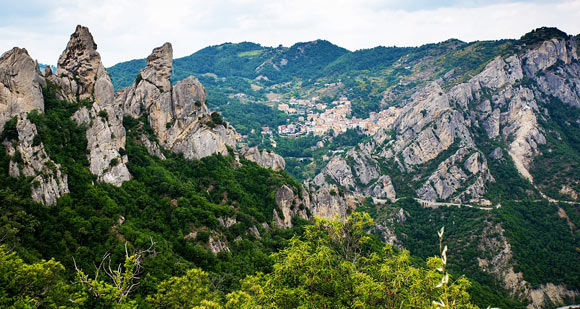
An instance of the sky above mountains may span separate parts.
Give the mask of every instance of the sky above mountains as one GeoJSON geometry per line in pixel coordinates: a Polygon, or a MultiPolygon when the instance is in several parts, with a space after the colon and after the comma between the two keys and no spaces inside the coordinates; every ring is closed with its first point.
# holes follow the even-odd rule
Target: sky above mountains
{"type": "Polygon", "coordinates": [[[153,48],[168,41],[172,43],[175,57],[186,56],[206,46],[230,42],[250,41],[269,46],[288,45],[298,42],[324,39],[351,50],[379,46],[413,46],[456,38],[467,41],[507,38],[517,38],[532,29],[544,26],[557,27],[570,34],[580,34],[580,0],[515,1],[511,0],[441,0],[257,0],[106,0],[94,1],[72,0],[9,0],[0,2],[0,52],[4,52],[15,46],[27,48],[32,57],[42,63],[55,64],[77,24],[88,26],[94,36],[105,65],[109,66],[122,61],[146,57],[153,48]]]}

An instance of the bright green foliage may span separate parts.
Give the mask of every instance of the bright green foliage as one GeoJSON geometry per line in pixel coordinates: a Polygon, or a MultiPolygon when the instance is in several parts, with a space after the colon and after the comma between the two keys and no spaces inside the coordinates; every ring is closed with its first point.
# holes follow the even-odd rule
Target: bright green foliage
{"type": "Polygon", "coordinates": [[[48,261],[42,260],[33,264],[28,264],[18,257],[15,252],[11,252],[4,246],[0,246],[0,307],[28,308],[35,307],[52,307],[67,304],[70,296],[70,287],[66,285],[64,278],[64,267],[53,259],[48,261]]]}
{"type": "Polygon", "coordinates": [[[130,294],[139,284],[138,280],[141,270],[141,254],[134,254],[125,256],[125,261],[123,265],[119,265],[117,268],[111,267],[110,257],[107,254],[101,263],[94,278],[91,278],[81,270],[77,268],[76,273],[76,284],[80,285],[83,292],[88,296],[82,300],[84,306],[95,307],[136,308],[136,302],[129,299],[130,294]],[[99,274],[105,277],[111,281],[99,280],[99,274]]]}
{"type": "Polygon", "coordinates": [[[373,222],[367,214],[355,213],[344,221],[321,219],[315,219],[314,225],[307,228],[303,239],[293,238],[287,248],[273,255],[275,262],[272,273],[260,273],[246,277],[242,282],[242,288],[224,296],[216,291],[207,273],[197,269],[191,269],[184,277],[174,277],[161,283],[156,294],[146,299],[152,306],[160,308],[343,308],[372,308],[376,307],[389,308],[422,308],[437,307],[436,302],[444,304],[446,308],[477,308],[469,302],[469,296],[466,290],[470,284],[464,277],[450,281],[444,274],[445,252],[442,252],[442,258],[430,258],[427,267],[418,267],[413,265],[408,251],[397,251],[389,245],[380,248],[376,247],[376,240],[366,232],[373,222]]]}
{"type": "Polygon", "coordinates": [[[192,269],[187,271],[186,275],[182,277],[173,277],[159,284],[158,291],[155,295],[147,297],[147,301],[153,306],[157,308],[193,308],[198,305],[208,308],[216,307],[220,302],[220,295],[215,290],[210,281],[209,275],[205,272],[199,269],[192,269]]]}
{"type": "Polygon", "coordinates": [[[365,214],[356,214],[344,222],[317,219],[313,226],[307,228],[305,240],[293,239],[289,247],[274,255],[276,262],[272,273],[250,276],[243,281],[242,290],[228,295],[228,306],[247,308],[259,306],[266,308],[329,308],[408,307],[423,308],[433,306],[433,301],[444,300],[448,307],[469,308],[474,306],[469,303],[469,296],[466,289],[470,284],[464,277],[449,283],[448,287],[437,287],[443,277],[436,269],[441,267],[441,259],[435,258],[429,260],[429,268],[420,268],[413,266],[408,251],[398,252],[387,244],[381,251],[369,250],[370,237],[365,232],[365,228],[373,221],[365,214]]]}

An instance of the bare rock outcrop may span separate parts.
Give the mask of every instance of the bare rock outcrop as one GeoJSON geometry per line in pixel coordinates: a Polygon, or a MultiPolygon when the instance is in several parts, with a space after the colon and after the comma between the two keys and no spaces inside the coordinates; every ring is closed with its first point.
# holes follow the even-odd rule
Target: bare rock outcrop
{"type": "Polygon", "coordinates": [[[390,177],[386,175],[382,175],[376,180],[375,184],[370,187],[367,192],[370,196],[377,198],[386,198],[394,202],[396,198],[396,192],[390,177]]]}
{"type": "Polygon", "coordinates": [[[209,235],[208,246],[209,248],[212,253],[216,254],[223,251],[227,252],[231,251],[230,250],[226,242],[221,240],[220,238],[216,237],[216,235],[211,235],[210,237],[209,235]]]}
{"type": "Polygon", "coordinates": [[[340,218],[343,219],[347,217],[349,212],[355,209],[358,203],[358,200],[355,196],[347,195],[343,192],[336,185],[324,184],[323,186],[313,191],[310,197],[310,210],[313,216],[332,219],[340,218]]]}
{"type": "Polygon", "coordinates": [[[381,190],[366,186],[380,176],[391,176],[376,168],[377,163],[389,162],[390,168],[398,168],[400,172],[411,176],[412,183],[420,181],[417,193],[419,197],[428,200],[446,200],[462,202],[481,198],[486,192],[488,186],[494,179],[487,167],[487,157],[479,149],[474,137],[483,133],[490,139],[499,139],[505,144],[505,148],[497,148],[489,156],[495,160],[500,160],[504,153],[510,156],[521,176],[533,182],[530,166],[541,150],[541,145],[547,142],[541,122],[550,116],[543,106],[552,96],[569,105],[580,106],[580,64],[575,40],[554,39],[543,42],[539,46],[505,58],[499,56],[488,63],[483,70],[468,81],[446,90],[441,87],[442,81],[437,80],[426,85],[413,94],[392,125],[392,138],[379,133],[370,143],[359,144],[354,154],[332,156],[327,166],[311,181],[318,187],[329,181],[358,194],[375,196],[381,190]],[[467,154],[476,151],[477,155],[468,160],[467,154]]]}
{"type": "Polygon", "coordinates": [[[70,102],[92,102],[89,107],[83,106],[73,115],[73,119],[80,125],[88,126],[86,134],[88,143],[90,171],[98,176],[98,180],[118,186],[132,177],[127,168],[127,156],[123,155],[126,139],[126,133],[122,123],[123,111],[114,101],[114,89],[109,76],[101,61],[100,54],[96,51],[97,46],[87,27],[77,26],[75,32],[71,35],[69,43],[59,58],[57,69],[57,76],[52,76],[51,81],[61,86],[61,96],[70,102]]]}
{"type": "Polygon", "coordinates": [[[147,66],[142,69],[132,86],[117,92],[115,99],[116,105],[123,106],[124,114],[136,118],[146,114],[149,124],[152,128],[161,146],[176,153],[182,153],[187,159],[199,159],[217,153],[228,154],[228,147],[234,148],[236,142],[235,131],[224,122],[218,114],[211,113],[205,104],[206,96],[205,90],[201,84],[195,77],[191,76],[177,83],[172,87],[170,81],[172,66],[172,44],[166,43],[162,46],[154,49],[152,53],[147,59],[147,66]]]}
{"type": "Polygon", "coordinates": [[[93,174],[98,176],[98,180],[118,186],[119,186],[125,181],[130,180],[131,176],[127,168],[128,159],[127,155],[119,153],[125,148],[126,136],[125,130],[122,124],[122,116],[119,112],[120,110],[111,105],[103,107],[95,103],[91,109],[83,107],[73,115],[73,118],[78,125],[84,125],[88,126],[86,134],[88,143],[87,146],[89,150],[89,169],[93,174]]]}
{"type": "Polygon", "coordinates": [[[474,144],[467,128],[469,124],[461,113],[451,107],[449,97],[437,83],[433,82],[414,95],[410,104],[406,106],[400,116],[395,120],[394,127],[398,135],[386,157],[402,156],[404,165],[408,168],[412,169],[414,165],[422,164],[436,158],[442,152],[456,142],[468,145],[474,144]]]}
{"type": "Polygon", "coordinates": [[[322,186],[330,181],[331,181],[341,186],[348,188],[355,186],[355,177],[348,163],[345,159],[340,156],[335,156],[331,158],[331,159],[323,170],[313,179],[313,183],[317,186],[322,186]]]}
{"type": "Polygon", "coordinates": [[[482,197],[485,192],[485,184],[494,181],[493,177],[488,169],[485,157],[480,152],[474,152],[474,149],[461,148],[444,161],[440,163],[436,170],[431,175],[421,188],[417,189],[417,195],[422,199],[430,201],[453,199],[452,200],[459,203],[482,197]],[[463,187],[471,179],[475,179],[469,187],[463,187]]]}
{"type": "Polygon", "coordinates": [[[265,149],[261,151],[256,147],[249,148],[244,148],[241,152],[242,156],[246,159],[250,161],[255,162],[259,165],[265,168],[269,168],[276,171],[284,170],[285,166],[285,160],[279,155],[273,152],[266,150],[265,149]]]}
{"type": "MultiPolygon", "coordinates": [[[[533,91],[519,83],[529,72],[536,69],[524,69],[525,63],[531,62],[522,60],[519,56],[513,55],[505,59],[498,57],[488,64],[484,70],[473,78],[467,83],[456,86],[451,91],[454,103],[466,109],[472,101],[480,101],[473,113],[490,138],[503,137],[505,141],[509,142],[508,152],[522,176],[532,181],[532,177],[529,171],[529,166],[533,158],[539,153],[538,146],[547,142],[538,123],[538,108],[537,99],[533,91]]],[[[530,56],[524,56],[525,60],[530,56]]],[[[530,53],[535,54],[535,50],[530,53]]]]}
{"type": "Polygon", "coordinates": [[[16,127],[17,137],[15,140],[4,140],[3,144],[6,150],[7,155],[11,157],[9,169],[11,177],[33,177],[31,182],[32,198],[35,201],[48,206],[56,204],[57,200],[65,194],[69,193],[67,175],[61,172],[61,166],[50,159],[45,150],[43,143],[37,140],[37,130],[35,125],[28,120],[26,114],[22,114],[17,117],[16,127]]]}
{"type": "Polygon", "coordinates": [[[62,95],[70,102],[80,101],[86,99],[104,101],[110,101],[110,93],[109,89],[110,79],[101,61],[100,55],[97,51],[97,46],[88,28],[78,25],[71,36],[67,46],[59,58],[57,65],[57,79],[62,88],[62,95]]]}
{"type": "Polygon", "coordinates": [[[289,187],[285,185],[282,185],[275,195],[275,202],[281,212],[280,214],[276,209],[273,212],[274,222],[281,227],[293,227],[292,218],[298,216],[304,219],[308,219],[308,215],[306,208],[310,206],[310,202],[308,196],[303,194],[303,198],[301,198],[289,187]]]}
{"type": "Polygon", "coordinates": [[[291,187],[284,185],[276,192],[275,197],[276,204],[279,210],[273,210],[273,222],[280,227],[293,227],[292,218],[297,217],[304,219],[311,219],[312,216],[333,219],[339,218],[343,219],[347,217],[348,213],[356,208],[357,199],[353,197],[343,195],[338,187],[334,185],[324,184],[322,187],[310,192],[305,187],[301,187],[299,193],[295,192],[291,187]]]}
{"type": "Polygon", "coordinates": [[[44,101],[42,93],[42,87],[47,85],[41,74],[37,64],[29,55],[26,49],[15,48],[3,54],[0,58],[0,132],[6,122],[15,116],[35,110],[42,112],[44,111],[44,101]]]}
{"type": "Polygon", "coordinates": [[[162,160],[166,160],[166,158],[157,142],[153,141],[151,141],[149,137],[145,134],[141,134],[140,139],[140,141],[147,150],[149,154],[149,155],[157,157],[162,160]]]}
{"type": "Polygon", "coordinates": [[[171,89],[170,76],[171,78],[173,55],[172,46],[170,43],[166,43],[161,46],[154,49],[151,54],[147,58],[147,65],[140,73],[141,78],[156,86],[161,90],[166,91],[170,91],[171,89]]]}
{"type": "Polygon", "coordinates": [[[14,48],[0,56],[0,133],[4,129],[4,125],[10,120],[15,118],[13,131],[7,140],[2,141],[7,153],[11,158],[9,165],[9,172],[12,177],[32,177],[31,184],[31,196],[34,201],[47,205],[54,205],[61,196],[69,192],[67,175],[61,172],[60,165],[55,163],[48,155],[40,139],[35,125],[28,120],[27,113],[33,111],[44,112],[44,100],[42,92],[42,87],[46,86],[46,82],[40,72],[37,62],[33,60],[25,49],[14,48]]]}

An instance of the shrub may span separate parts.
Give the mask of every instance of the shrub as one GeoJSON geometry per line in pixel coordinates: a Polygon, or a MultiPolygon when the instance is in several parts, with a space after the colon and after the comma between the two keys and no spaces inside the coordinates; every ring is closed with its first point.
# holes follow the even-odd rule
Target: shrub
{"type": "Polygon", "coordinates": [[[218,112],[213,112],[211,115],[212,120],[215,125],[223,125],[224,123],[224,122],[221,116],[218,112]]]}
{"type": "Polygon", "coordinates": [[[107,111],[103,109],[104,110],[100,110],[98,114],[99,117],[103,118],[108,120],[108,115],[107,111]]]}
{"type": "Polygon", "coordinates": [[[143,78],[142,77],[140,73],[138,73],[135,79],[135,85],[138,85],[143,78]]]}

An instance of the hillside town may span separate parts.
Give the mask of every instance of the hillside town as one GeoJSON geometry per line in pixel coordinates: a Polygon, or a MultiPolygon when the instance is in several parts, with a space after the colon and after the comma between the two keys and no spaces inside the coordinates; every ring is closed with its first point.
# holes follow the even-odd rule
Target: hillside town
{"type": "MultiPolygon", "coordinates": [[[[347,97],[342,97],[328,104],[319,103],[319,97],[314,97],[310,99],[297,99],[293,98],[286,102],[277,104],[278,110],[285,112],[290,115],[298,115],[294,122],[286,125],[280,125],[276,130],[280,136],[295,138],[313,133],[315,135],[319,136],[331,133],[335,135],[340,133],[345,132],[349,129],[358,129],[368,135],[373,135],[380,129],[389,129],[392,124],[401,111],[401,108],[390,107],[377,113],[372,111],[367,119],[360,119],[356,117],[351,117],[352,113],[352,104],[347,97]]],[[[263,135],[272,134],[271,128],[265,127],[261,129],[263,135]]]]}

